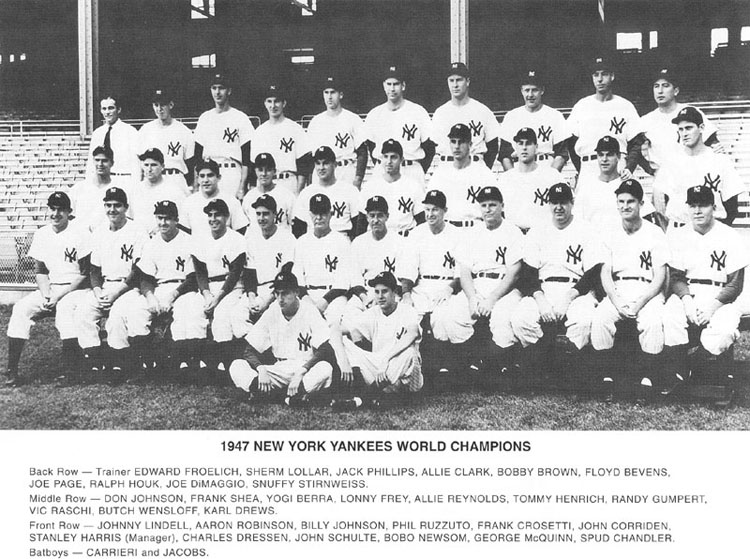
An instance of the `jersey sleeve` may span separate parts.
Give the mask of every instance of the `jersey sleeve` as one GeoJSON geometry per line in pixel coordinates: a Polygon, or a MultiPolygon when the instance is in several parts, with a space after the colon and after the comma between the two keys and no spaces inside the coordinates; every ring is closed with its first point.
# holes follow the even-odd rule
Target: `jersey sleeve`
{"type": "Polygon", "coordinates": [[[640,131],[638,127],[640,119],[640,117],[634,105],[628,101],[628,105],[626,115],[626,137],[628,142],[637,136],[640,131]]]}
{"type": "Polygon", "coordinates": [[[306,305],[306,317],[309,321],[311,326],[312,340],[312,346],[317,349],[318,348],[330,339],[330,330],[328,325],[319,311],[311,305],[306,305]]]}
{"type": "Polygon", "coordinates": [[[399,277],[409,280],[416,283],[419,270],[419,259],[417,247],[418,240],[415,235],[411,235],[405,238],[405,242],[402,248],[402,264],[398,269],[399,277]]]}
{"type": "Polygon", "coordinates": [[[157,272],[157,267],[155,259],[154,242],[149,242],[144,247],[140,259],[137,263],[137,267],[145,274],[151,276],[155,276],[157,272]]]}
{"type": "Polygon", "coordinates": [[[247,115],[243,115],[239,128],[239,132],[240,146],[244,145],[249,142],[253,140],[255,132],[255,128],[247,115]]]}
{"type": "Polygon", "coordinates": [[[666,235],[659,229],[655,225],[654,236],[654,242],[652,250],[652,259],[654,267],[668,265],[670,261],[670,255],[666,235]]]}
{"type": "Polygon", "coordinates": [[[748,190],[747,186],[743,182],[737,170],[729,157],[723,154],[716,154],[721,157],[722,165],[724,169],[722,173],[722,182],[720,187],[722,200],[725,201],[748,190]]]}
{"type": "Polygon", "coordinates": [[[34,234],[31,245],[28,252],[28,255],[38,261],[45,262],[47,259],[47,255],[45,252],[44,248],[46,244],[42,239],[44,232],[41,228],[34,234]]]}
{"type": "Polygon", "coordinates": [[[512,232],[509,236],[509,244],[506,259],[506,265],[510,266],[522,260],[523,260],[524,254],[526,250],[526,241],[523,234],[519,228],[512,224],[511,230],[512,232]]]}
{"type": "Polygon", "coordinates": [[[537,269],[540,269],[542,265],[542,248],[540,242],[540,235],[538,227],[530,229],[525,238],[524,255],[523,260],[530,266],[537,269]]]}
{"type": "Polygon", "coordinates": [[[271,338],[270,333],[273,317],[277,314],[275,308],[268,310],[262,314],[260,318],[250,330],[245,339],[254,349],[260,353],[264,352],[271,348],[271,338]]]}
{"type": "Polygon", "coordinates": [[[485,106],[482,111],[484,114],[483,118],[485,122],[485,143],[489,142],[500,137],[500,125],[492,112],[489,108],[485,106]]]}
{"type": "Polygon", "coordinates": [[[359,115],[353,113],[352,122],[352,127],[354,143],[354,147],[355,151],[367,140],[367,136],[365,130],[363,121],[359,115]]]}
{"type": "Polygon", "coordinates": [[[205,113],[200,115],[198,121],[194,130],[194,142],[198,143],[205,147],[208,140],[207,135],[208,131],[208,127],[206,122],[205,113]]]}
{"type": "Polygon", "coordinates": [[[234,197],[228,198],[226,200],[230,209],[231,223],[231,229],[238,230],[249,225],[249,221],[247,216],[243,210],[240,202],[234,197]]]}
{"type": "Polygon", "coordinates": [[[573,136],[580,137],[580,110],[581,112],[580,101],[575,104],[570,113],[566,121],[566,129],[568,137],[573,136]]]}
{"type": "Polygon", "coordinates": [[[189,128],[185,127],[184,142],[184,159],[188,160],[194,157],[195,153],[195,137],[193,133],[189,128]]]}

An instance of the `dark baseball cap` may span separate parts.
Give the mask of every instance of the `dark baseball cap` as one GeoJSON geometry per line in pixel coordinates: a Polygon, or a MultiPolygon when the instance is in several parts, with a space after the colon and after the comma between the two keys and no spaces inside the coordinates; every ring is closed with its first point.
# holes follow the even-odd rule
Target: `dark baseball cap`
{"type": "Polygon", "coordinates": [[[537,137],[536,133],[533,129],[528,127],[524,127],[519,130],[515,135],[513,139],[514,142],[520,142],[520,140],[524,139],[533,143],[537,145],[537,137]]]}
{"type": "Polygon", "coordinates": [[[220,215],[229,216],[230,214],[229,208],[226,202],[223,199],[217,198],[212,200],[204,207],[203,212],[208,216],[211,212],[215,212],[220,215]]]}
{"type": "Polygon", "coordinates": [[[392,273],[387,271],[383,271],[376,276],[372,279],[367,282],[370,287],[375,287],[378,285],[384,285],[392,290],[396,290],[398,286],[398,283],[395,277],[392,273]]]}
{"type": "Polygon", "coordinates": [[[493,186],[484,186],[479,192],[476,197],[476,201],[479,203],[490,200],[494,200],[503,203],[503,197],[500,191],[497,187],[493,186]]]}
{"type": "Polygon", "coordinates": [[[251,205],[252,208],[256,209],[260,207],[266,208],[266,209],[275,214],[277,211],[277,204],[274,198],[267,194],[263,194],[254,201],[251,205]]]}
{"type": "Polygon", "coordinates": [[[634,179],[630,179],[621,183],[619,187],[615,191],[615,195],[625,194],[629,194],[638,200],[642,202],[644,193],[642,186],[639,181],[634,179]]]}
{"type": "Polygon", "coordinates": [[[64,210],[71,210],[71,202],[69,196],[65,192],[57,191],[49,195],[47,202],[47,206],[50,208],[56,208],[64,210]]]}
{"type": "Polygon", "coordinates": [[[273,97],[282,100],[286,100],[286,94],[281,87],[277,84],[272,84],[267,87],[265,92],[264,99],[272,98],[273,97]]]}
{"type": "Polygon", "coordinates": [[[541,88],[544,84],[543,77],[540,72],[534,69],[530,69],[521,76],[521,85],[535,85],[541,88]]]}
{"type": "Polygon", "coordinates": [[[450,66],[446,73],[448,77],[455,75],[461,76],[466,78],[470,77],[469,70],[465,63],[461,62],[453,62],[450,66]]]}
{"type": "Polygon", "coordinates": [[[314,152],[313,157],[313,161],[318,162],[318,161],[331,162],[336,162],[336,157],[334,151],[328,146],[321,146],[314,152]]]}
{"type": "Polygon", "coordinates": [[[571,188],[567,183],[562,182],[556,184],[549,188],[548,195],[548,204],[556,204],[569,202],[573,201],[573,194],[571,188]]]}
{"type": "Polygon", "coordinates": [[[675,74],[670,68],[663,67],[656,72],[654,76],[654,83],[660,80],[663,80],[673,85],[677,85],[679,81],[678,77],[675,74]]]}
{"type": "Polygon", "coordinates": [[[591,61],[590,66],[590,71],[592,74],[598,71],[612,72],[614,69],[612,64],[610,60],[603,56],[597,56],[591,61]]]}
{"type": "Polygon", "coordinates": [[[393,78],[399,81],[405,81],[405,75],[402,68],[394,64],[387,66],[385,73],[384,81],[393,78]]]}
{"type": "Polygon", "coordinates": [[[178,219],[178,210],[177,206],[173,201],[169,200],[164,200],[157,202],[154,206],[154,215],[163,215],[174,219],[178,219]]]}
{"type": "Polygon", "coordinates": [[[612,152],[618,154],[620,153],[620,145],[617,139],[608,135],[601,138],[597,143],[595,151],[598,153],[601,152],[612,152]]]}
{"type": "Polygon", "coordinates": [[[230,87],[231,83],[228,77],[225,73],[217,72],[211,75],[209,86],[218,85],[222,85],[227,88],[230,87]]]}
{"type": "Polygon", "coordinates": [[[152,159],[159,162],[159,163],[164,164],[164,156],[162,152],[157,148],[150,148],[143,153],[138,156],[141,161],[145,161],[147,159],[152,159]]]}
{"type": "Polygon", "coordinates": [[[472,135],[470,128],[466,125],[462,123],[455,123],[451,128],[448,134],[448,138],[455,138],[464,141],[471,141],[472,135]]]}
{"type": "Polygon", "coordinates": [[[299,288],[298,278],[291,271],[293,264],[291,263],[286,263],[275,277],[273,281],[273,289],[277,291],[288,289],[295,290],[299,288]]]}
{"type": "Polygon", "coordinates": [[[309,209],[311,213],[318,215],[330,212],[331,210],[331,203],[329,198],[324,194],[316,194],[310,198],[309,205],[309,209]]]}
{"type": "Polygon", "coordinates": [[[113,152],[111,148],[103,145],[95,147],[92,153],[92,157],[98,155],[103,155],[113,162],[113,152]]]}
{"type": "Polygon", "coordinates": [[[686,121],[691,122],[697,125],[703,124],[703,118],[700,112],[696,108],[691,106],[688,106],[681,109],[677,115],[671,122],[674,124],[678,124],[681,122],[686,121]]]}
{"type": "Polygon", "coordinates": [[[431,190],[426,193],[425,198],[422,203],[436,206],[446,210],[447,207],[447,202],[446,197],[444,193],[438,190],[431,190]]]}
{"type": "Polygon", "coordinates": [[[382,154],[391,153],[397,153],[401,157],[403,157],[403,148],[401,144],[397,140],[393,139],[387,139],[383,144],[381,151],[382,154]]]}
{"type": "Polygon", "coordinates": [[[128,205],[128,200],[125,191],[118,187],[111,187],[106,190],[103,200],[105,203],[109,201],[119,202],[125,205],[128,205]]]}
{"type": "Polygon", "coordinates": [[[386,213],[389,211],[388,204],[385,198],[381,196],[373,196],[367,200],[365,208],[365,212],[380,211],[386,213]]]}
{"type": "Polygon", "coordinates": [[[172,92],[164,88],[159,88],[152,91],[152,102],[155,103],[167,104],[173,100],[172,92]]]}
{"type": "Polygon", "coordinates": [[[697,185],[687,189],[687,194],[686,203],[689,205],[695,205],[702,206],[713,205],[715,201],[713,190],[709,187],[701,185],[697,185]]]}
{"type": "Polygon", "coordinates": [[[254,164],[255,168],[276,169],[276,163],[274,157],[269,153],[260,153],[255,159],[254,164]]]}
{"type": "Polygon", "coordinates": [[[323,79],[322,85],[322,89],[324,90],[328,89],[332,89],[336,91],[341,92],[342,90],[340,81],[333,76],[328,76],[323,79]]]}
{"type": "Polygon", "coordinates": [[[205,160],[199,160],[196,164],[194,171],[196,175],[202,170],[207,169],[211,170],[215,175],[220,176],[220,169],[218,163],[211,159],[205,160]]]}

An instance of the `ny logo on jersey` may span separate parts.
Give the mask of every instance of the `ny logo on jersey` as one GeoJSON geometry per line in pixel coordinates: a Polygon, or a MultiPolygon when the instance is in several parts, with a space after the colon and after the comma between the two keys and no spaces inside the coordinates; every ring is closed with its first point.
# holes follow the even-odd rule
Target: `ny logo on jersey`
{"type": "Polygon", "coordinates": [[[409,126],[405,123],[402,129],[402,137],[408,141],[414,139],[417,131],[417,127],[416,124],[409,126]]]}
{"type": "Polygon", "coordinates": [[[333,272],[336,270],[338,263],[338,257],[331,258],[331,256],[330,255],[326,255],[324,262],[329,272],[333,272]]]}
{"type": "Polygon", "coordinates": [[[533,203],[542,206],[548,203],[549,192],[549,188],[542,190],[537,188],[534,194],[534,199],[533,203]]]}
{"type": "Polygon", "coordinates": [[[409,199],[405,199],[404,197],[400,197],[398,203],[398,209],[404,213],[412,213],[414,206],[413,200],[409,199]]]}
{"type": "Polygon", "coordinates": [[[129,245],[123,244],[121,248],[121,259],[127,262],[133,260],[133,255],[134,249],[133,245],[129,245]]]}
{"type": "Polygon", "coordinates": [[[238,138],[238,129],[231,130],[228,126],[224,131],[223,138],[227,143],[234,143],[238,138]]]}
{"type": "Polygon", "coordinates": [[[351,137],[348,132],[343,134],[337,133],[335,137],[335,146],[339,148],[346,148],[351,137]]]}
{"type": "Polygon", "coordinates": [[[570,244],[566,252],[567,255],[566,262],[575,265],[581,262],[582,258],[582,253],[583,249],[580,243],[575,249],[570,244]]]}
{"type": "Polygon", "coordinates": [[[721,185],[721,176],[717,175],[716,177],[712,177],[710,173],[707,173],[704,177],[704,181],[703,186],[710,187],[713,191],[717,192],[721,185]]]}
{"type": "Polygon", "coordinates": [[[406,329],[403,325],[400,330],[396,334],[396,339],[400,340],[402,337],[406,332],[406,329]]]}
{"type": "Polygon", "coordinates": [[[167,147],[168,147],[168,155],[172,157],[177,157],[182,146],[181,146],[180,142],[170,142],[167,147]]]}
{"type": "Polygon", "coordinates": [[[507,264],[506,263],[506,257],[507,247],[498,246],[496,250],[496,256],[495,254],[496,262],[500,263],[503,265],[507,264]],[[502,259],[502,262],[499,261],[502,259]]]}
{"type": "Polygon", "coordinates": [[[395,271],[395,266],[396,262],[395,258],[393,258],[385,257],[383,261],[384,267],[383,265],[383,270],[392,273],[396,272],[395,271]]]}
{"type": "Polygon", "coordinates": [[[306,334],[300,333],[297,339],[298,343],[299,351],[309,351],[312,346],[311,337],[310,333],[306,334]]]}
{"type": "Polygon", "coordinates": [[[544,127],[543,125],[539,127],[538,132],[538,137],[540,141],[549,141],[551,137],[552,130],[551,126],[544,127]]]}
{"type": "Polygon", "coordinates": [[[443,266],[452,269],[455,267],[455,260],[453,256],[451,255],[449,251],[447,251],[444,256],[444,259],[443,266]]]}
{"type": "Polygon", "coordinates": [[[178,256],[175,260],[176,270],[184,272],[185,270],[185,265],[186,261],[180,256],[178,256]]]}
{"type": "Polygon", "coordinates": [[[640,267],[646,270],[651,270],[653,265],[652,264],[652,256],[651,251],[643,251],[640,255],[640,267]]]}
{"type": "Polygon", "coordinates": [[[722,251],[721,255],[718,255],[716,249],[711,255],[711,260],[710,267],[714,267],[716,264],[716,270],[719,271],[726,267],[726,255],[727,257],[726,251],[722,251]]]}
{"type": "Polygon", "coordinates": [[[68,262],[72,263],[77,261],[77,251],[75,247],[68,249],[67,247],[64,251],[64,259],[67,263],[68,262]]]}
{"type": "Polygon", "coordinates": [[[283,256],[281,252],[277,252],[275,258],[275,265],[277,269],[279,268],[282,262],[282,260],[283,256]]]}
{"type": "Polygon", "coordinates": [[[610,129],[608,129],[616,134],[620,134],[624,132],[623,131],[626,121],[624,117],[618,120],[617,117],[612,117],[610,124],[610,129]]]}
{"type": "Polygon", "coordinates": [[[285,214],[284,210],[280,209],[277,212],[275,219],[275,224],[280,224],[285,218],[285,214]]]}
{"type": "Polygon", "coordinates": [[[482,188],[478,186],[474,187],[471,186],[467,188],[467,193],[466,200],[468,200],[473,203],[477,203],[477,196],[482,188]]]}
{"type": "Polygon", "coordinates": [[[341,218],[344,216],[344,212],[346,209],[346,203],[344,202],[335,202],[332,207],[332,212],[333,210],[334,217],[341,218]]]}
{"type": "Polygon", "coordinates": [[[288,153],[292,151],[295,142],[293,138],[289,137],[291,138],[286,139],[281,137],[279,150],[284,150],[284,153],[288,153]]]}
{"type": "Polygon", "coordinates": [[[227,269],[228,269],[230,265],[230,262],[225,254],[222,257],[222,266],[227,269]]]}
{"type": "Polygon", "coordinates": [[[473,136],[477,137],[481,135],[483,129],[483,125],[480,121],[475,123],[472,119],[469,124],[469,128],[471,129],[473,136]]]}

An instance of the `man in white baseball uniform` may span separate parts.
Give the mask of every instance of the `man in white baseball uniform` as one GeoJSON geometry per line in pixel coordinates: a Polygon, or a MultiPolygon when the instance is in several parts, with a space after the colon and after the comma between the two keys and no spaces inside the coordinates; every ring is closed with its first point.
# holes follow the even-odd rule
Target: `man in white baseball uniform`
{"type": "Polygon", "coordinates": [[[231,106],[230,99],[232,92],[231,83],[226,75],[218,73],[211,76],[210,89],[214,104],[213,108],[201,114],[195,129],[195,160],[210,159],[216,162],[220,168],[221,183],[220,187],[223,194],[241,199],[245,194],[251,158],[251,147],[255,132],[254,126],[246,114],[231,106]]]}
{"type": "Polygon", "coordinates": [[[435,152],[435,143],[430,137],[431,123],[429,115],[423,107],[405,98],[406,84],[405,75],[401,67],[389,66],[384,78],[383,87],[388,101],[370,110],[365,120],[365,131],[373,160],[376,165],[381,164],[382,156],[379,149],[388,139],[395,139],[401,143],[404,155],[403,166],[403,173],[416,179],[421,184],[425,184],[425,174],[431,165],[435,152]]]}
{"type": "Polygon", "coordinates": [[[498,179],[499,187],[506,201],[506,218],[524,232],[535,227],[549,222],[548,196],[551,187],[563,181],[563,177],[557,169],[544,163],[537,162],[538,142],[534,129],[526,127],[517,130],[512,138],[515,149],[516,165],[501,174],[498,179]]]}
{"type": "Polygon", "coordinates": [[[617,383],[622,382],[625,375],[633,375],[633,368],[640,381],[637,390],[637,398],[647,399],[653,391],[654,376],[657,372],[657,357],[664,349],[664,331],[662,325],[664,306],[663,288],[665,283],[669,253],[666,237],[659,227],[643,219],[641,215],[643,204],[643,189],[638,181],[630,179],[623,182],[615,192],[618,210],[621,216],[621,225],[610,229],[602,239],[601,249],[601,283],[606,296],[594,310],[591,327],[591,344],[595,351],[595,359],[599,366],[604,400],[609,402],[613,400],[617,383]],[[613,350],[618,322],[625,320],[635,321],[641,354],[635,363],[627,363],[627,369],[623,366],[623,362],[614,358],[613,350]]]}
{"type": "Polygon", "coordinates": [[[103,146],[94,147],[91,157],[94,169],[94,173],[74,185],[70,192],[72,214],[75,218],[77,225],[90,231],[98,227],[106,227],[108,223],[102,200],[108,188],[115,186],[123,188],[121,180],[112,181],[111,172],[113,160],[112,150],[103,146]]]}
{"type": "Polygon", "coordinates": [[[152,148],[139,155],[143,175],[143,179],[130,190],[131,207],[134,221],[142,228],[147,230],[149,234],[156,234],[158,225],[156,217],[153,213],[153,209],[156,203],[165,200],[172,201],[178,208],[186,198],[185,190],[174,181],[167,181],[163,174],[164,168],[164,155],[158,148],[152,148]]]}
{"type": "Polygon", "coordinates": [[[468,127],[472,133],[471,157],[474,162],[483,160],[488,168],[492,168],[497,157],[500,126],[492,111],[484,104],[470,97],[469,90],[471,80],[469,70],[463,62],[453,62],[446,73],[447,81],[451,99],[436,109],[432,118],[432,137],[438,141],[436,150],[441,162],[449,162],[453,160],[453,155],[448,136],[451,128],[456,124],[461,123],[468,127]]]}
{"type": "Polygon", "coordinates": [[[568,159],[566,140],[570,136],[563,114],[543,103],[543,97],[545,93],[545,82],[541,73],[533,69],[526,72],[521,80],[520,89],[525,104],[509,111],[503,119],[500,129],[500,134],[502,150],[498,157],[505,171],[510,170],[518,160],[518,154],[513,151],[514,136],[523,128],[530,128],[535,132],[538,142],[535,160],[551,166],[558,171],[562,170],[568,159]]]}
{"type": "Polygon", "coordinates": [[[289,189],[277,186],[275,182],[276,170],[276,164],[274,158],[268,153],[261,153],[254,159],[254,166],[257,183],[256,187],[249,190],[242,201],[242,208],[250,223],[248,227],[249,231],[258,231],[258,222],[256,218],[256,209],[253,204],[262,196],[271,196],[274,200],[276,205],[275,216],[276,224],[282,229],[291,232],[293,220],[296,197],[289,189]]]}
{"type": "Polygon", "coordinates": [[[138,134],[136,129],[120,119],[121,108],[117,100],[111,96],[106,96],[100,102],[100,111],[104,120],[104,124],[93,131],[90,141],[89,154],[87,161],[86,175],[91,178],[96,172],[93,158],[94,150],[101,145],[109,149],[113,152],[111,174],[120,185],[126,188],[140,179],[140,167],[138,159],[138,134]]]}
{"type": "Polygon", "coordinates": [[[342,104],[344,92],[340,83],[333,76],[327,76],[324,81],[322,87],[323,100],[326,106],[326,110],[312,118],[307,128],[307,133],[309,145],[312,152],[323,146],[330,146],[334,151],[338,168],[337,175],[342,181],[353,184],[357,189],[361,188],[367,165],[368,154],[363,121],[358,115],[344,108],[342,104]]]}
{"type": "Polygon", "coordinates": [[[19,364],[24,346],[36,321],[46,316],[55,316],[55,323],[62,340],[61,375],[72,368],[78,352],[77,333],[75,322],[76,312],[88,291],[86,283],[90,250],[87,231],[70,221],[71,205],[69,197],[63,192],[54,192],[48,198],[48,224],[36,231],[28,255],[34,259],[37,289],[17,302],[13,307],[7,330],[8,340],[8,358],[6,386],[17,386],[24,383],[25,378],[19,376],[19,364]]]}
{"type": "Polygon", "coordinates": [[[291,271],[291,265],[287,264],[276,276],[273,283],[275,301],[252,328],[245,339],[248,345],[245,350],[244,358],[235,360],[230,367],[230,374],[233,382],[252,401],[263,395],[268,399],[276,394],[283,394],[285,403],[291,407],[301,407],[310,403],[310,395],[331,386],[335,357],[329,341],[329,328],[319,311],[308,299],[299,297],[301,288],[296,277],[291,271]],[[269,350],[273,353],[274,363],[263,363],[261,356],[269,350]]]}

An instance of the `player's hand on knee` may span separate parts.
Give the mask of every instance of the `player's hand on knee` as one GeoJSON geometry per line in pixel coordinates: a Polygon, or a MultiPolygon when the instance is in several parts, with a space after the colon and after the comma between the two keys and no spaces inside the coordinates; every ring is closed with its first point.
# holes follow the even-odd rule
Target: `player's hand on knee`
{"type": "Polygon", "coordinates": [[[291,380],[288,386],[287,395],[291,397],[295,396],[299,391],[299,387],[303,377],[295,375],[291,380]]]}
{"type": "Polygon", "coordinates": [[[343,384],[349,385],[353,383],[354,379],[354,375],[353,371],[351,369],[347,370],[342,370],[341,373],[341,380],[343,384]]]}
{"type": "Polygon", "coordinates": [[[267,393],[271,391],[272,387],[270,376],[268,374],[266,367],[262,365],[258,367],[258,387],[260,392],[267,393]]]}

